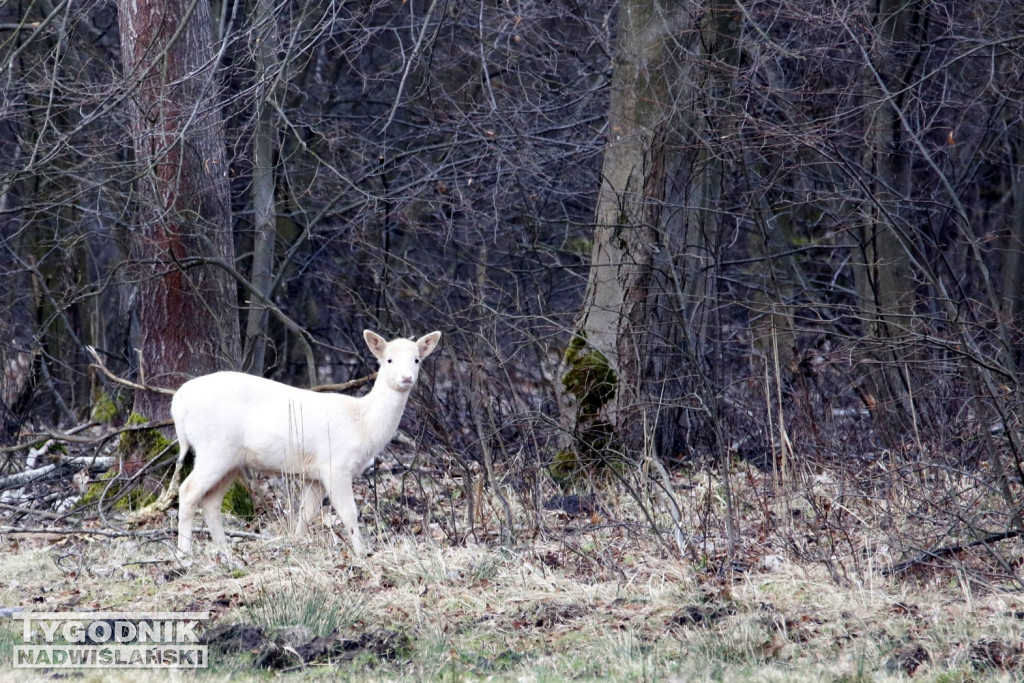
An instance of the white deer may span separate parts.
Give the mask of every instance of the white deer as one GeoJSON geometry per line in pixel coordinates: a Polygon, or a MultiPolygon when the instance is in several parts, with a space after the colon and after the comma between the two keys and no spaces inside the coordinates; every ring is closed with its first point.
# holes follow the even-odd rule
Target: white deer
{"type": "Polygon", "coordinates": [[[182,385],[172,398],[171,411],[180,447],[178,469],[191,446],[195,452],[195,467],[179,489],[178,548],[182,554],[190,553],[195,509],[201,505],[214,544],[227,545],[221,517],[222,499],[237,475],[245,468],[296,476],[304,482],[297,532],[302,533],[319,511],[325,491],[340,517],[356,555],[364,554],[352,488],[353,479],[362,474],[394,436],[423,360],[434,351],[442,333],[435,331],[416,340],[396,339],[389,342],[367,329],[362,336],[379,362],[379,373],[370,392],[359,398],[343,395],[312,392],[243,373],[220,372],[195,378],[182,385]]]}

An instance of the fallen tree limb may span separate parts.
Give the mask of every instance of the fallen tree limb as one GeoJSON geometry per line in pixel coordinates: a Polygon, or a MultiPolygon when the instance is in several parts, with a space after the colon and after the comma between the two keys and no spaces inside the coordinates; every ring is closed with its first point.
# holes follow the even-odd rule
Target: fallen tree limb
{"type": "MultiPolygon", "coordinates": [[[[76,528],[23,528],[5,525],[0,525],[0,534],[7,535],[30,534],[79,535],[90,535],[108,537],[163,537],[174,538],[177,532],[173,529],[158,529],[141,531],[88,529],[76,528]]],[[[254,539],[265,538],[257,533],[225,529],[225,534],[232,537],[254,539]]],[[[206,531],[199,528],[196,532],[200,535],[206,531]]]]}
{"type": "Polygon", "coordinates": [[[990,544],[1024,535],[1024,529],[1013,529],[1002,532],[992,533],[982,538],[969,542],[951,545],[924,551],[918,557],[903,561],[882,573],[886,575],[891,575],[904,573],[913,567],[925,564],[930,561],[953,555],[973,547],[990,544]]]}
{"type": "Polygon", "coordinates": [[[58,478],[71,474],[85,468],[92,474],[104,472],[112,467],[117,460],[112,456],[79,456],[63,458],[58,462],[49,464],[41,467],[6,476],[0,478],[0,491],[22,487],[32,483],[58,478]]]}
{"type": "Polygon", "coordinates": [[[6,503],[0,502],[0,510],[4,510],[31,516],[37,516],[53,520],[58,520],[63,519],[69,516],[68,514],[63,514],[12,505],[6,503]]]}

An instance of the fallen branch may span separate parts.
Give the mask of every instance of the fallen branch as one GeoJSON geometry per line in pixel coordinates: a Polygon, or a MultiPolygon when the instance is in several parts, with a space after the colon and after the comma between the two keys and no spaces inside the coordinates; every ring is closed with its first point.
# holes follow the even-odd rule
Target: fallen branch
{"type": "Polygon", "coordinates": [[[924,551],[918,557],[898,563],[890,569],[883,572],[883,574],[891,575],[904,573],[913,567],[925,564],[930,561],[953,555],[973,547],[990,544],[1024,535],[1024,529],[1013,529],[1002,532],[998,532],[970,542],[951,545],[924,551]]]}
{"type": "Polygon", "coordinates": [[[79,456],[63,458],[58,462],[41,467],[6,476],[0,478],[0,491],[22,487],[36,482],[59,478],[79,471],[84,468],[92,474],[104,472],[114,465],[116,458],[109,456],[79,456]]]}
{"type": "Polygon", "coordinates": [[[7,503],[0,502],[0,509],[31,516],[37,516],[53,520],[61,520],[69,516],[66,514],[61,514],[43,510],[39,510],[11,505],[7,503]]]}
{"type": "MultiPolygon", "coordinates": [[[[144,538],[159,537],[166,537],[171,538],[175,537],[177,532],[173,529],[160,529],[143,531],[87,529],[77,528],[24,528],[2,525],[0,529],[0,535],[32,534],[77,535],[91,535],[107,537],[140,537],[144,538]]],[[[225,534],[232,537],[254,539],[263,539],[262,535],[252,532],[236,531],[225,529],[225,534]]],[[[204,533],[204,530],[197,530],[197,533],[204,533]]]]}

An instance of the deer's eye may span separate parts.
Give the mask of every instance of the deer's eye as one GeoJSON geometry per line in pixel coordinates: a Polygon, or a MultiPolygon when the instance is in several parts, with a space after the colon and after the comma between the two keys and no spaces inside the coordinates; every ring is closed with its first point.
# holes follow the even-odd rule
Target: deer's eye
{"type": "Polygon", "coordinates": [[[419,359],[418,358],[414,360],[414,363],[418,364],[419,363],[419,359]]]}
{"type": "Polygon", "coordinates": [[[392,359],[388,358],[390,359],[387,359],[387,361],[389,364],[392,363],[392,359]]]}

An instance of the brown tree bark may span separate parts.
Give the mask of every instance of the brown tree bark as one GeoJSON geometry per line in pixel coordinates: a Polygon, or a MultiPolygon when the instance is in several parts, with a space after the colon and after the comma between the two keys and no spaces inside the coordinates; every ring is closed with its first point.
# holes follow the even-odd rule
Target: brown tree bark
{"type": "MultiPolygon", "coordinates": [[[[119,0],[119,22],[125,78],[132,92],[129,102],[129,122],[135,151],[137,208],[128,243],[138,290],[133,304],[138,326],[134,341],[145,383],[174,388],[192,376],[239,365],[240,350],[236,284],[225,271],[207,261],[233,262],[230,204],[222,115],[220,111],[208,3],[194,0],[119,0]]],[[[134,411],[153,420],[166,416],[167,398],[159,395],[136,392],[134,411]]]]}

